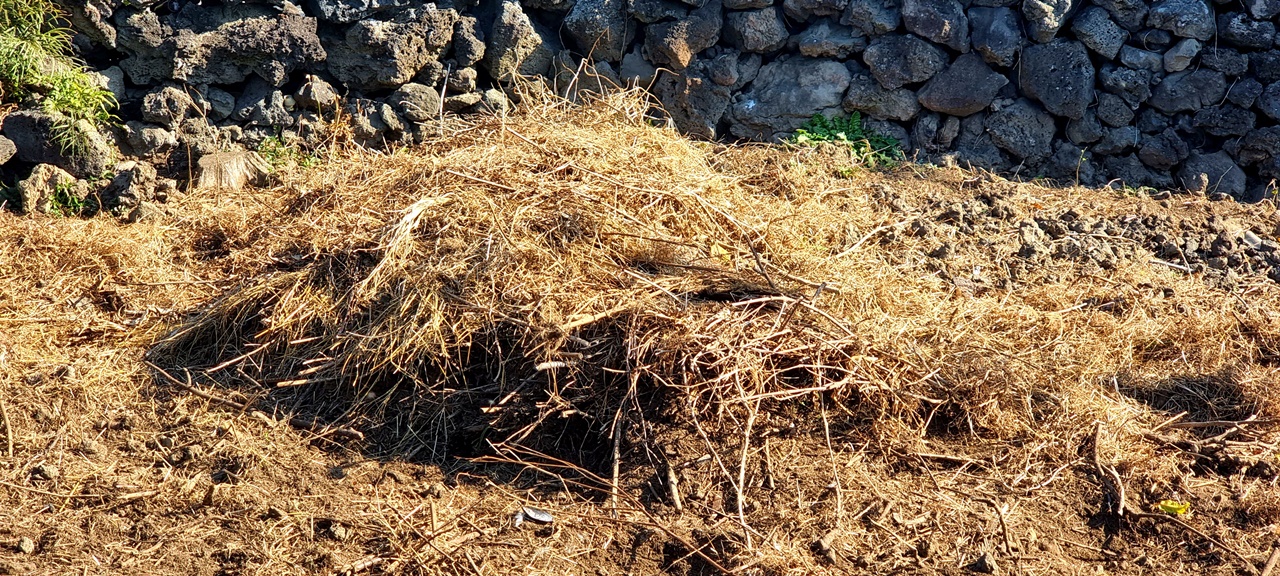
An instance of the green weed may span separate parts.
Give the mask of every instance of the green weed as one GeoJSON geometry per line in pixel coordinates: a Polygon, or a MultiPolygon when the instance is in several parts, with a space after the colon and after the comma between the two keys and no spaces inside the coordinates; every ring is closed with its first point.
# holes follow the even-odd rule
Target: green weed
{"type": "Polygon", "coordinates": [[[894,138],[879,134],[867,128],[859,113],[854,112],[847,118],[836,117],[830,118],[820,115],[815,115],[802,126],[788,142],[795,145],[813,145],[826,143],[847,146],[861,163],[872,168],[893,166],[902,161],[904,156],[899,142],[894,138]]]}
{"type": "Polygon", "coordinates": [[[88,147],[94,131],[113,120],[111,112],[118,104],[110,92],[96,84],[70,52],[71,32],[63,25],[62,12],[49,0],[0,0],[0,84],[4,90],[3,98],[7,101],[38,100],[40,109],[54,118],[54,139],[65,153],[73,154],[83,153],[88,147]]]}
{"type": "Polygon", "coordinates": [[[302,168],[311,168],[319,164],[319,157],[312,153],[305,151],[296,145],[285,143],[279,137],[271,136],[262,141],[257,148],[258,154],[269,164],[274,168],[279,168],[284,166],[295,165],[302,168]]]}
{"type": "Polygon", "coordinates": [[[66,183],[56,186],[54,192],[50,206],[50,213],[66,217],[81,215],[87,210],[88,205],[85,201],[75,194],[75,183],[66,183]]]}

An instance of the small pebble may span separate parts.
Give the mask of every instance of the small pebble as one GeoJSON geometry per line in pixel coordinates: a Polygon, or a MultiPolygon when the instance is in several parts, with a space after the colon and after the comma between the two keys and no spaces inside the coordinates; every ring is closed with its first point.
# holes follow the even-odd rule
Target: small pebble
{"type": "Polygon", "coordinates": [[[39,464],[31,469],[31,478],[38,480],[54,480],[59,477],[60,472],[59,467],[49,464],[39,464]]]}
{"type": "Polygon", "coordinates": [[[19,539],[15,549],[22,554],[33,554],[36,550],[36,544],[34,540],[25,536],[19,539]]]}
{"type": "Polygon", "coordinates": [[[974,563],[970,565],[971,569],[976,572],[988,574],[994,574],[998,572],[998,566],[995,560],[989,553],[983,553],[974,563]]]}

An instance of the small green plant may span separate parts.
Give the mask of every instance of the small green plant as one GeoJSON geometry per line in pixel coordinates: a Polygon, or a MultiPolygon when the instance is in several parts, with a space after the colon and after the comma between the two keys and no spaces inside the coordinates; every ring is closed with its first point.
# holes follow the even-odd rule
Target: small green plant
{"type": "Polygon", "coordinates": [[[879,134],[867,128],[859,113],[854,112],[847,118],[836,117],[828,118],[819,114],[812,117],[789,139],[789,143],[797,145],[812,145],[826,143],[848,146],[857,158],[870,167],[887,167],[895,165],[903,159],[900,143],[894,138],[879,134]]]}
{"type": "Polygon", "coordinates": [[[302,168],[311,168],[319,164],[319,159],[316,155],[303,150],[296,145],[287,144],[278,137],[273,136],[265,139],[258,145],[257,151],[262,158],[274,168],[290,165],[295,165],[302,168]]]}
{"type": "Polygon", "coordinates": [[[75,183],[63,183],[56,186],[50,204],[50,213],[66,217],[75,216],[82,214],[87,210],[88,204],[75,193],[75,183]]]}
{"type": "Polygon", "coordinates": [[[94,81],[70,52],[71,33],[63,24],[62,14],[51,0],[0,0],[0,83],[5,101],[37,100],[40,110],[54,118],[54,138],[64,153],[77,154],[86,151],[94,131],[113,120],[111,112],[117,104],[112,94],[94,81]]]}

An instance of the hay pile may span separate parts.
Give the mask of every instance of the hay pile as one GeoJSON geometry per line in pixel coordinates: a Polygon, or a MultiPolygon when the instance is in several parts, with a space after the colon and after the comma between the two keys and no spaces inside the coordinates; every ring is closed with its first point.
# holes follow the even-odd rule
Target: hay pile
{"type": "MultiPolygon", "coordinates": [[[[182,321],[147,353],[150,361],[199,385],[235,387],[258,405],[365,432],[382,453],[444,462],[452,455],[518,461],[648,506],[679,506],[677,482],[650,479],[708,452],[714,458],[704,482],[725,495],[717,510],[733,519],[732,546],[697,553],[719,567],[785,560],[830,528],[847,526],[898,497],[925,506],[911,491],[930,481],[936,517],[981,533],[961,492],[1025,497],[1052,485],[1054,497],[1032,499],[1040,515],[1115,499],[1102,473],[1113,469],[1132,485],[1125,506],[1148,511],[1160,499],[1191,497],[1184,480],[1195,461],[1150,438],[1194,442],[1198,431],[1244,430],[1224,423],[1161,429],[1160,423],[1275,417],[1276,347],[1280,339],[1280,294],[1264,279],[1249,279],[1235,295],[1151,262],[1143,249],[1108,272],[1074,261],[1030,262],[1018,256],[1017,223],[1075,208],[1098,213],[1184,213],[1187,209],[1081,189],[1069,193],[935,169],[842,177],[849,157],[838,149],[787,150],[694,143],[646,122],[644,100],[620,93],[577,108],[553,103],[519,116],[458,122],[447,135],[418,149],[387,153],[335,148],[320,170],[287,172],[275,188],[238,196],[243,212],[216,211],[208,223],[179,233],[239,284],[182,321]],[[796,509],[816,519],[797,536],[769,532],[786,523],[768,511],[770,441],[798,441],[793,463],[815,469],[803,483],[835,490],[836,507],[796,509]],[[1010,207],[1009,223],[978,243],[917,226],[941,205],[974,197],[974,185],[1010,207]],[[927,256],[941,239],[956,244],[945,262],[927,256]],[[879,481],[851,484],[847,475],[859,470],[879,481]],[[896,477],[905,467],[920,475],[902,485],[896,477]]],[[[1265,553],[1267,535],[1249,523],[1224,536],[1247,555],[1265,553]]],[[[1277,491],[1267,486],[1247,497],[1248,506],[1275,508],[1277,491]]],[[[846,547],[898,546],[884,533],[846,547]]],[[[1254,465],[1273,454],[1265,442],[1250,444],[1254,465]]]]}

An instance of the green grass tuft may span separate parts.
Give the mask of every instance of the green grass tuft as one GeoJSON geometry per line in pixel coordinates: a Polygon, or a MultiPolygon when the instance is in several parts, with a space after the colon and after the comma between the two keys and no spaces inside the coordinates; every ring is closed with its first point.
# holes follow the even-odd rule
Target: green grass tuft
{"type": "Polygon", "coordinates": [[[55,188],[53,197],[51,201],[50,213],[66,217],[77,216],[82,214],[87,210],[88,206],[87,202],[75,194],[75,184],[61,184],[55,188]]]}
{"type": "Polygon", "coordinates": [[[867,128],[859,113],[854,112],[847,118],[836,117],[830,118],[820,115],[815,115],[802,126],[788,142],[795,145],[803,145],[832,144],[848,146],[856,158],[869,167],[891,167],[902,161],[904,157],[900,143],[894,138],[879,134],[867,128]]]}
{"type": "Polygon", "coordinates": [[[311,168],[317,166],[320,161],[319,157],[313,153],[305,150],[296,143],[286,143],[278,137],[274,136],[265,139],[259,144],[256,151],[274,170],[294,165],[303,168],[311,168]]]}
{"type": "Polygon", "coordinates": [[[71,31],[65,27],[61,11],[49,0],[0,0],[0,85],[3,89],[3,100],[13,102],[37,100],[39,109],[54,119],[54,138],[64,153],[77,154],[85,152],[95,131],[113,120],[112,111],[117,104],[112,94],[97,84],[70,52],[71,31]]]}

